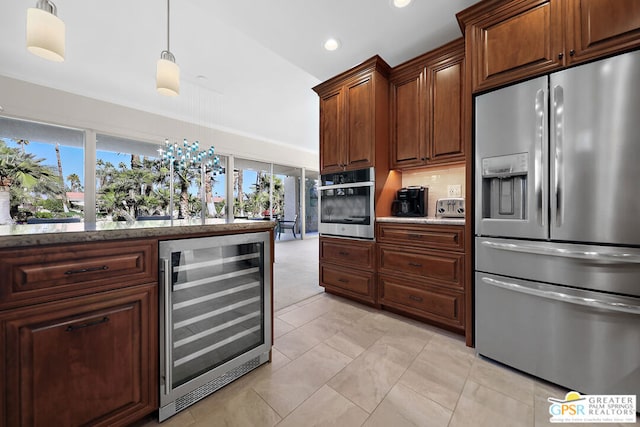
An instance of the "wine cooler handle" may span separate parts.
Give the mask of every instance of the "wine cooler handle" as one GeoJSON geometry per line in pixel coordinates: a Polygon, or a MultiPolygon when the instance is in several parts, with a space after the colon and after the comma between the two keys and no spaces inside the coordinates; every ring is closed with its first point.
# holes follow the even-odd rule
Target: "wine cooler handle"
{"type": "Polygon", "coordinates": [[[162,297],[164,326],[163,330],[164,336],[164,370],[163,374],[165,381],[165,394],[169,395],[172,390],[172,306],[171,301],[172,297],[171,274],[169,259],[165,258],[161,259],[162,270],[161,299],[162,297]]]}

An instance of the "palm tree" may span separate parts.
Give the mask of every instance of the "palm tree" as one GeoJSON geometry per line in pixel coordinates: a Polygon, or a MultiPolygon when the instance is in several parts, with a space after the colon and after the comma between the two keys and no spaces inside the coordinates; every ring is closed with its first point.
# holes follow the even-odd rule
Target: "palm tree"
{"type": "Polygon", "coordinates": [[[80,177],[76,174],[74,173],[68,176],[67,175],[67,180],[69,183],[71,191],[74,192],[82,191],[82,187],[80,177]]]}
{"type": "Polygon", "coordinates": [[[14,139],[14,141],[17,145],[21,147],[22,153],[25,153],[25,147],[30,144],[30,141],[25,139],[14,139]]]}
{"type": "MultiPolygon", "coordinates": [[[[55,144],[55,149],[57,162],[58,174],[63,190],[64,190],[64,181],[61,160],[59,143],[57,141],[55,144]]],[[[63,206],[64,212],[68,212],[68,206],[69,204],[66,196],[66,192],[63,191],[62,195],[63,206]]]]}
{"type": "Polygon", "coordinates": [[[18,149],[7,147],[4,141],[0,141],[0,192],[4,201],[0,205],[0,222],[5,223],[11,221],[11,210],[17,211],[20,201],[24,200],[24,189],[33,189],[37,186],[44,192],[52,196],[59,196],[63,191],[60,187],[54,171],[49,167],[42,164],[45,159],[37,159],[33,154],[24,152],[18,149]]]}

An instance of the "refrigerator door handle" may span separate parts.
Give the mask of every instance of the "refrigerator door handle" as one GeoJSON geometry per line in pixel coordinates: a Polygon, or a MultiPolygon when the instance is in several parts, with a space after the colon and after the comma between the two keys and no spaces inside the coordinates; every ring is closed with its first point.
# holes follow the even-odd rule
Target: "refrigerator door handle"
{"type": "Polygon", "coordinates": [[[528,253],[549,256],[557,256],[561,257],[585,260],[596,262],[612,264],[640,264],[640,256],[634,254],[621,252],[619,253],[605,253],[593,251],[577,251],[560,248],[508,243],[502,243],[487,241],[482,241],[480,244],[486,247],[499,250],[528,253]]]}
{"type": "Polygon", "coordinates": [[[163,312],[164,354],[164,370],[163,374],[165,382],[165,395],[169,395],[172,390],[172,336],[171,332],[172,324],[172,312],[171,295],[172,291],[171,282],[171,270],[168,258],[161,258],[162,272],[161,276],[162,282],[160,287],[161,297],[164,313],[163,312]]]}
{"type": "Polygon", "coordinates": [[[513,291],[527,294],[543,298],[556,300],[561,302],[585,306],[593,308],[640,315],[640,306],[621,303],[604,301],[592,298],[586,298],[565,294],[561,292],[547,291],[538,289],[510,282],[508,282],[487,277],[482,277],[482,281],[489,285],[513,291]]]}
{"type": "Polygon", "coordinates": [[[536,125],[537,141],[539,142],[535,149],[535,165],[534,169],[535,179],[535,188],[536,208],[538,223],[541,227],[545,227],[545,216],[542,214],[547,211],[544,205],[543,182],[543,170],[546,120],[545,115],[545,93],[543,89],[539,89],[536,94],[535,103],[536,125]]]}
{"type": "Polygon", "coordinates": [[[555,184],[554,182],[555,193],[554,197],[555,201],[555,218],[556,226],[561,226],[564,218],[563,215],[563,160],[564,112],[564,97],[563,88],[560,84],[553,87],[554,95],[553,103],[554,119],[555,145],[554,161],[555,165],[555,184]]]}

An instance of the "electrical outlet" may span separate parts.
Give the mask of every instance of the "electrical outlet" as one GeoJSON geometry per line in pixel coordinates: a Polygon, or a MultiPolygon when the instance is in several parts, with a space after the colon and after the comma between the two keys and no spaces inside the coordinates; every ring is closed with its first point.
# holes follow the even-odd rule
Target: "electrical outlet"
{"type": "Polygon", "coordinates": [[[447,189],[448,191],[448,197],[461,197],[461,185],[448,185],[447,189]]]}

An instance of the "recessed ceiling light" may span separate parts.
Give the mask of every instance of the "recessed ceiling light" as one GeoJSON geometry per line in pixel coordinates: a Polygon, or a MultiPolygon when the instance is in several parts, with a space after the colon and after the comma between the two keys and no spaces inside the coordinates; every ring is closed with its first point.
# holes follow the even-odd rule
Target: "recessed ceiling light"
{"type": "Polygon", "coordinates": [[[340,42],[338,39],[332,38],[328,38],[323,45],[326,50],[330,51],[334,51],[340,47],[340,42]]]}
{"type": "Polygon", "coordinates": [[[411,3],[412,0],[393,0],[392,3],[396,8],[403,8],[407,6],[411,3]]]}

